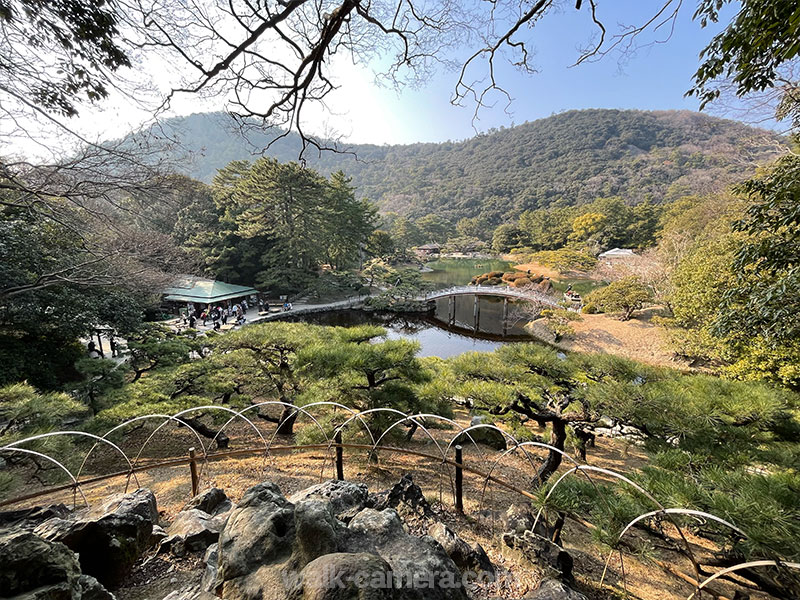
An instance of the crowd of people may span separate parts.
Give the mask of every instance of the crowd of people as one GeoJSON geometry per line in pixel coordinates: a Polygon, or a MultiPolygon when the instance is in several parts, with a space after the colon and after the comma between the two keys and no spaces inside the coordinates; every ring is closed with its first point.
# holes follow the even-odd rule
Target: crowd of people
{"type": "Polygon", "coordinates": [[[244,299],[240,302],[226,306],[211,306],[202,310],[198,316],[196,311],[188,314],[183,314],[182,318],[183,324],[191,328],[195,328],[199,319],[203,326],[207,326],[210,320],[214,330],[218,330],[230,321],[237,325],[241,325],[246,322],[246,315],[250,307],[246,299],[244,299]]]}

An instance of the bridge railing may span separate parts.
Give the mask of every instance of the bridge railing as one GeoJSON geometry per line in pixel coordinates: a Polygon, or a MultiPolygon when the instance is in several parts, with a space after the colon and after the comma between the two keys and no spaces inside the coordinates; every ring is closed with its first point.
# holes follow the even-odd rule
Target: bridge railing
{"type": "Polygon", "coordinates": [[[546,294],[532,290],[523,290],[506,287],[457,286],[444,289],[433,290],[417,298],[420,300],[430,300],[455,295],[463,295],[467,294],[482,295],[489,295],[505,297],[512,297],[526,300],[539,302],[554,306],[557,306],[557,301],[553,298],[546,294]]]}

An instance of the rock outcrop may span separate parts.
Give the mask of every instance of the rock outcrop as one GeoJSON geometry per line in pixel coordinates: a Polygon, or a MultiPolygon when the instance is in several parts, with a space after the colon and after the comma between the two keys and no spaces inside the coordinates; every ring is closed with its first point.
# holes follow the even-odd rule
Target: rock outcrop
{"type": "Polygon", "coordinates": [[[416,537],[407,533],[396,511],[392,508],[374,509],[360,506],[366,499],[366,489],[354,484],[330,482],[292,496],[294,503],[286,499],[274,483],[266,482],[250,488],[230,515],[220,536],[218,548],[207,551],[207,568],[202,586],[229,600],[309,599],[332,600],[340,598],[422,600],[462,600],[466,598],[460,571],[439,543],[429,536],[416,537]],[[346,524],[337,515],[350,519],[346,524]]]}
{"type": "Polygon", "coordinates": [[[93,577],[82,574],[77,555],[63,544],[46,540],[28,531],[17,530],[0,533],[0,597],[33,600],[114,600],[113,596],[93,577]]]}
{"type": "Polygon", "coordinates": [[[572,580],[573,558],[561,546],[527,529],[521,534],[509,532],[503,533],[502,538],[503,543],[510,548],[516,550],[525,559],[539,567],[551,576],[566,580],[572,580]]]}
{"type": "Polygon", "coordinates": [[[429,535],[439,543],[457,566],[463,571],[469,571],[477,573],[494,575],[494,568],[487,554],[480,544],[470,545],[442,523],[438,522],[429,528],[429,535]]]}
{"type": "Polygon", "coordinates": [[[43,522],[34,529],[34,533],[49,541],[60,542],[79,555],[81,570],[107,585],[118,583],[128,572],[137,559],[150,544],[153,527],[158,521],[158,515],[155,496],[149,490],[140,489],[130,494],[113,496],[101,505],[76,512],[64,517],[53,517],[43,522]]]}

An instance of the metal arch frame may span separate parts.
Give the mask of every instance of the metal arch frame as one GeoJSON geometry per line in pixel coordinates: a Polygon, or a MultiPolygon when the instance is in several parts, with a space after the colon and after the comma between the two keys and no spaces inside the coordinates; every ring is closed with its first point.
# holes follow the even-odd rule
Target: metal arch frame
{"type": "MultiPolygon", "coordinates": [[[[385,436],[393,429],[401,423],[409,420],[414,423],[423,430],[434,443],[442,456],[442,460],[440,472],[440,487],[439,491],[441,500],[442,489],[441,477],[447,457],[447,453],[454,439],[463,433],[467,432],[467,436],[474,446],[485,463],[485,456],[483,452],[467,430],[452,419],[430,413],[418,413],[411,415],[388,409],[406,416],[391,425],[385,430],[374,444],[372,452],[377,454],[377,448],[385,436]],[[443,451],[440,445],[434,437],[426,427],[415,419],[429,418],[443,421],[457,427],[460,431],[451,441],[448,445],[447,450],[443,451]]],[[[448,477],[453,495],[455,498],[455,486],[450,472],[448,470],[448,477]]]]}
{"type": "MultiPolygon", "coordinates": [[[[539,510],[534,523],[534,528],[540,516],[544,505],[558,486],[566,477],[574,472],[585,471],[594,471],[608,475],[628,484],[645,496],[649,500],[658,506],[661,512],[667,510],[660,502],[641,486],[625,476],[612,470],[588,465],[578,465],[562,474],[546,495],[542,506],[539,510]]],[[[688,541],[682,529],[675,520],[666,513],[671,522],[678,532],[682,540],[695,572],[696,585],[699,586],[700,582],[700,572],[699,565],[688,541]]],[[[606,561],[606,569],[613,553],[612,548],[606,561]]],[[[605,575],[605,569],[604,569],[601,586],[605,575]]],[[[622,553],[620,550],[620,557],[622,562],[622,553]]]]}
{"type": "Polygon", "coordinates": [[[59,431],[40,434],[12,442],[2,448],[14,448],[24,443],[41,439],[59,436],[70,436],[88,437],[96,440],[95,447],[98,442],[103,442],[111,446],[119,453],[120,453],[127,463],[130,471],[136,482],[137,486],[139,486],[138,478],[134,471],[134,467],[126,453],[118,446],[109,440],[91,433],[76,431],[59,431]]]}
{"type": "MultiPolygon", "coordinates": [[[[485,478],[481,498],[481,503],[483,503],[483,498],[491,476],[494,470],[504,457],[518,449],[522,448],[532,468],[534,468],[529,453],[523,449],[526,446],[533,446],[542,448],[557,452],[577,466],[580,464],[570,455],[564,451],[544,442],[530,441],[521,442],[517,442],[515,446],[507,449],[501,453],[491,466],[485,478]]],[[[593,480],[586,474],[590,482],[594,485],[593,480]]]]}
{"type": "MultiPolygon", "coordinates": [[[[239,416],[246,421],[257,434],[264,444],[266,449],[268,450],[266,441],[260,431],[252,421],[241,415],[238,415],[237,411],[230,408],[217,405],[204,405],[206,406],[191,407],[174,414],[170,420],[175,419],[185,414],[201,410],[216,410],[234,414],[234,417],[239,416]]],[[[141,451],[150,441],[157,431],[169,421],[164,421],[152,432],[143,445],[141,451]]],[[[198,472],[198,483],[202,473],[202,472],[198,472]]],[[[218,433],[212,440],[212,443],[216,438],[218,433]]],[[[204,464],[208,462],[206,460],[204,464]]]]}
{"type": "Polygon", "coordinates": [[[67,474],[72,481],[74,489],[77,489],[87,507],[89,507],[89,504],[78,481],[66,467],[62,463],[48,455],[35,451],[23,448],[7,446],[0,447],[0,451],[15,452],[27,454],[40,457],[57,465],[61,470],[67,474]]]}
{"type": "MultiPolygon", "coordinates": [[[[178,419],[174,416],[170,415],[154,413],[135,417],[120,424],[107,431],[102,437],[104,440],[113,433],[134,422],[155,418],[159,418],[168,420],[174,420],[183,426],[188,427],[197,439],[204,456],[204,460],[207,460],[207,452],[200,436],[192,427],[178,419]]],[[[98,445],[95,443],[84,458],[78,471],[75,477],[80,477],[83,470],[90,455],[98,445]]],[[[147,443],[147,441],[140,447],[139,451],[133,461],[134,469],[147,443]]]]}
{"type": "Polygon", "coordinates": [[[800,571],[800,563],[771,560],[760,560],[741,563],[724,569],[710,576],[701,583],[698,584],[697,588],[686,600],[692,600],[700,590],[713,581],[729,573],[748,568],[759,567],[763,566],[786,567],[800,571]]]}
{"type": "Polygon", "coordinates": [[[751,538],[748,534],[731,523],[713,514],[702,511],[692,509],[676,508],[667,508],[657,511],[653,511],[639,515],[627,524],[618,537],[618,543],[629,529],[633,527],[638,522],[647,518],[663,514],[683,514],[693,516],[700,516],[724,525],[728,527],[745,538],[751,538]]]}
{"type": "MultiPolygon", "coordinates": [[[[330,452],[330,439],[324,429],[315,417],[302,407],[299,407],[291,403],[280,401],[267,401],[251,405],[240,411],[225,423],[215,436],[213,442],[220,433],[234,420],[236,416],[241,416],[246,419],[242,414],[246,412],[262,406],[271,405],[280,405],[289,408],[295,408],[294,412],[288,417],[278,422],[276,429],[266,444],[265,451],[265,457],[270,456],[270,450],[280,427],[284,422],[299,412],[308,416],[322,433],[328,443],[328,449],[330,452]]],[[[324,463],[323,463],[320,477],[322,478],[324,471],[324,463]]]]}

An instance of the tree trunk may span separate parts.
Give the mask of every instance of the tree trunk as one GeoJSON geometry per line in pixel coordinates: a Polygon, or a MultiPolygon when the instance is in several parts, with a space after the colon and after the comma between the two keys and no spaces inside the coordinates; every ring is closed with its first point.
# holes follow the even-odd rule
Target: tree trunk
{"type": "Polygon", "coordinates": [[[277,429],[277,434],[282,435],[293,435],[293,426],[299,415],[299,410],[293,407],[285,406],[279,419],[279,425],[277,429]]]}
{"type": "Polygon", "coordinates": [[[194,418],[179,417],[179,421],[192,428],[199,434],[205,437],[212,439],[216,437],[217,448],[222,449],[228,449],[230,440],[227,435],[211,428],[207,426],[198,419],[194,418]]]}
{"type": "MultiPolygon", "coordinates": [[[[562,460],[562,455],[554,450],[550,450],[547,458],[538,471],[534,480],[533,485],[536,487],[542,486],[558,468],[562,460]]],[[[550,445],[560,450],[564,450],[566,438],[566,422],[557,419],[551,422],[551,432],[550,445]]]]}

